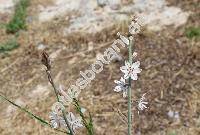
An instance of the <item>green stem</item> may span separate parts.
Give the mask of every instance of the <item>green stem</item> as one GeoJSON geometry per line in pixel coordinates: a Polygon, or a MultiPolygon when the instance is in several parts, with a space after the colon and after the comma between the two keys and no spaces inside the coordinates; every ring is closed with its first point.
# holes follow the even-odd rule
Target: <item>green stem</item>
{"type": "Polygon", "coordinates": [[[84,115],[81,110],[81,106],[79,105],[78,100],[77,101],[74,97],[73,102],[74,100],[74,105],[75,105],[78,112],[82,119],[82,121],[86,129],[87,129],[88,135],[93,135],[94,134],[93,132],[93,128],[91,116],[90,114],[90,120],[89,124],[86,120],[84,115]]]}
{"type": "MultiPolygon", "coordinates": [[[[60,102],[58,95],[58,90],[56,88],[55,84],[51,75],[51,71],[49,70],[46,71],[46,72],[48,76],[49,81],[51,84],[54,90],[54,92],[56,96],[57,101],[60,102]]],[[[70,126],[66,116],[65,113],[65,112],[63,109],[62,112],[65,122],[66,123],[68,128],[70,132],[70,135],[74,135],[74,134],[70,126]]]]}
{"type": "MultiPolygon", "coordinates": [[[[128,135],[131,135],[132,119],[132,114],[131,109],[132,111],[131,106],[131,77],[129,77],[129,81],[128,96],[128,135]]],[[[130,38],[130,42],[128,50],[129,50],[129,63],[132,64],[132,50],[133,40],[134,39],[130,38]]]]}
{"type": "MultiPolygon", "coordinates": [[[[25,108],[24,108],[19,105],[18,105],[10,100],[6,97],[0,94],[0,97],[4,100],[5,100],[13,105],[22,111],[28,114],[28,116],[31,116],[29,117],[34,118],[40,122],[44,125],[49,126],[47,127],[51,127],[51,126],[48,122],[41,118],[42,117],[37,116],[29,111],[25,108]]],[[[54,129],[57,131],[69,134],[69,133],[66,132],[58,129],[54,129]]]]}

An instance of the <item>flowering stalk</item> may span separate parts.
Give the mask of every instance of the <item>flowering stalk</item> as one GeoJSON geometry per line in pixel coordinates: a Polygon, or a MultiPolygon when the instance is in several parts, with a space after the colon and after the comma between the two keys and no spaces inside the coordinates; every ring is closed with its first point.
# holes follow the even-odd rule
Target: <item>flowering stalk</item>
{"type": "MultiPolygon", "coordinates": [[[[131,135],[132,119],[132,114],[131,109],[132,111],[131,106],[131,77],[129,77],[128,82],[129,83],[128,88],[128,135],[131,135]]],[[[132,37],[128,38],[130,39],[129,46],[128,51],[129,49],[129,63],[132,64],[132,52],[133,38],[132,37]]]]}
{"type": "MultiPolygon", "coordinates": [[[[54,83],[51,73],[51,62],[47,53],[45,52],[43,52],[42,55],[42,62],[46,67],[47,68],[46,71],[48,78],[48,79],[51,84],[53,88],[58,102],[60,102],[58,95],[58,91],[54,83]]],[[[67,119],[66,115],[63,109],[62,110],[62,114],[66,124],[70,132],[70,135],[74,135],[74,134],[67,119]]]]}
{"type": "MultiPolygon", "coordinates": [[[[47,71],[48,76],[49,78],[49,82],[51,79],[52,82],[51,83],[53,88],[56,95],[57,101],[60,102],[60,99],[59,101],[57,90],[51,76],[51,72],[49,71],[50,72],[47,71]]],[[[66,117],[66,115],[63,109],[62,110],[62,114],[66,124],[67,124],[67,126],[70,132],[70,135],[74,135],[72,130],[66,117]]]]}
{"type": "MultiPolygon", "coordinates": [[[[123,76],[119,81],[115,80],[114,82],[117,84],[114,89],[115,92],[123,92],[123,97],[127,97],[128,95],[128,135],[131,135],[132,131],[131,132],[132,124],[132,111],[131,113],[132,108],[131,103],[132,105],[131,92],[131,80],[138,80],[138,74],[141,73],[142,69],[140,67],[140,61],[133,62],[133,57],[134,59],[137,55],[137,52],[132,53],[133,41],[133,35],[137,34],[140,30],[140,24],[138,23],[138,19],[136,18],[137,19],[133,19],[130,26],[129,27],[129,34],[130,34],[129,38],[126,38],[126,37],[119,34],[118,35],[122,41],[128,45],[128,61],[125,61],[125,65],[121,67],[120,68],[120,69],[124,75],[123,76]],[[125,82],[128,81],[127,83],[125,82]]],[[[138,108],[141,110],[143,110],[148,107],[144,106],[149,103],[143,101],[144,97],[143,98],[139,103],[138,101],[138,108]]]]}

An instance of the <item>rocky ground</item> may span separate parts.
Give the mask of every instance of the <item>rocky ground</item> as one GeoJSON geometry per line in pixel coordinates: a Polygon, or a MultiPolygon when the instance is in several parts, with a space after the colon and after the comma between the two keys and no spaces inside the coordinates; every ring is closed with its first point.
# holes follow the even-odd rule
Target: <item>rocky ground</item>
{"type": "MultiPolygon", "coordinates": [[[[44,68],[40,61],[40,53],[44,49],[49,53],[52,61],[53,74],[58,85],[63,84],[66,88],[73,84],[76,79],[80,77],[79,72],[88,69],[91,64],[96,61],[96,56],[105,51],[117,37],[117,31],[127,35],[129,19],[131,15],[136,14],[148,19],[145,20],[145,26],[140,34],[135,37],[136,42],[135,49],[138,53],[137,59],[141,61],[141,66],[143,70],[138,81],[133,83],[133,98],[138,99],[143,93],[148,92],[147,98],[150,104],[149,109],[138,116],[137,112],[134,108],[135,115],[133,125],[135,134],[156,135],[196,135],[200,134],[200,64],[200,43],[198,39],[186,37],[185,30],[192,26],[199,27],[200,18],[199,1],[195,0],[172,1],[158,0],[153,1],[143,0],[134,0],[134,3],[125,0],[119,5],[116,3],[106,3],[103,7],[99,7],[95,0],[32,0],[28,8],[27,25],[27,30],[23,30],[18,33],[17,41],[20,45],[17,49],[4,53],[0,53],[0,92],[18,104],[27,108],[36,114],[48,120],[48,115],[52,105],[55,101],[53,90],[48,82],[44,68]]],[[[86,88],[81,93],[79,97],[80,103],[93,115],[95,131],[97,135],[121,135],[126,134],[126,124],[124,124],[117,112],[119,110],[126,115],[127,111],[127,104],[120,94],[113,91],[115,85],[113,81],[120,78],[120,72],[119,67],[123,65],[125,59],[127,59],[127,50],[122,48],[121,53],[123,60],[117,61],[105,66],[103,71],[97,75],[94,81],[86,88]]],[[[0,105],[0,134],[4,135],[17,134],[15,135],[28,134],[56,134],[55,131],[42,125],[35,120],[31,119],[25,114],[6,102],[1,100],[0,105]]],[[[0,0],[0,24],[7,23],[13,15],[13,0],[0,0]]],[[[4,42],[15,36],[12,34],[7,34],[4,27],[0,27],[0,41],[4,42]]],[[[86,131],[80,130],[78,134],[82,135],[86,131]]]]}

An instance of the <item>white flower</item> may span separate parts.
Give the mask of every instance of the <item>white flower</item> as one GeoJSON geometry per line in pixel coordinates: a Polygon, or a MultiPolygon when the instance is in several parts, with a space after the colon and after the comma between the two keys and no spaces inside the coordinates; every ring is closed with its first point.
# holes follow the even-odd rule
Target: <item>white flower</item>
{"type": "Polygon", "coordinates": [[[65,108],[61,102],[58,102],[54,103],[51,109],[52,109],[52,111],[58,114],[61,114],[63,112],[61,111],[65,109],[65,108]]]}
{"type": "Polygon", "coordinates": [[[129,32],[134,35],[139,33],[140,31],[140,27],[139,22],[138,24],[136,20],[134,21],[132,21],[130,26],[129,27],[129,32]]]}
{"type": "Polygon", "coordinates": [[[136,58],[137,56],[137,52],[133,52],[132,56],[134,57],[132,58],[136,58]]]}
{"type": "Polygon", "coordinates": [[[69,123],[71,128],[72,128],[73,132],[75,132],[75,129],[78,128],[83,127],[83,125],[80,118],[76,118],[72,112],[69,112],[67,116],[67,119],[69,123]]]}
{"type": "Polygon", "coordinates": [[[67,93],[65,92],[63,87],[64,86],[60,85],[59,92],[59,97],[60,103],[61,101],[64,105],[68,106],[72,101],[73,103],[73,98],[77,98],[79,93],[81,93],[79,91],[75,90],[74,90],[70,88],[67,90],[67,93]]]}
{"type": "Polygon", "coordinates": [[[50,112],[50,115],[49,116],[51,125],[53,128],[64,127],[66,126],[64,119],[57,114],[56,112],[50,112]]]}
{"type": "Polygon", "coordinates": [[[121,77],[120,81],[116,80],[114,82],[118,85],[116,86],[115,86],[114,90],[115,92],[119,92],[122,91],[123,93],[123,97],[126,97],[127,95],[128,86],[125,82],[125,79],[121,77]]]}
{"type": "Polygon", "coordinates": [[[69,88],[68,91],[68,95],[71,99],[76,98],[77,98],[80,92],[79,90],[74,90],[76,89],[69,88]]]}
{"type": "Polygon", "coordinates": [[[140,62],[138,61],[132,64],[132,65],[128,62],[125,61],[125,66],[120,67],[120,69],[124,74],[124,78],[127,79],[128,79],[130,76],[132,80],[137,80],[138,78],[137,74],[141,72],[143,70],[139,68],[140,64],[140,62]]]}
{"type": "Polygon", "coordinates": [[[138,102],[138,111],[139,109],[138,113],[139,115],[139,111],[141,111],[148,108],[146,105],[149,103],[143,100],[145,100],[145,97],[144,97],[146,94],[147,93],[143,94],[139,101],[138,102]]]}
{"type": "MultiPolygon", "coordinates": [[[[67,126],[67,125],[63,117],[59,116],[56,112],[51,112],[49,116],[50,118],[50,122],[52,127],[55,128],[61,127],[66,128],[67,126]]],[[[66,116],[70,126],[74,133],[75,131],[75,129],[82,127],[83,127],[82,123],[80,118],[76,118],[72,112],[69,112],[67,116],[66,116]]]]}

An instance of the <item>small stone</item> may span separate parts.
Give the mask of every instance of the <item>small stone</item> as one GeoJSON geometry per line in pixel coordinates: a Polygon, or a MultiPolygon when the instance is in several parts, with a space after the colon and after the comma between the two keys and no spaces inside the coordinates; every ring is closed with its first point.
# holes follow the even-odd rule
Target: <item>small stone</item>
{"type": "Polygon", "coordinates": [[[176,111],[174,115],[175,120],[176,119],[179,119],[179,112],[176,111]]]}
{"type": "Polygon", "coordinates": [[[96,0],[98,5],[98,6],[103,7],[108,4],[108,0],[96,0]]]}
{"type": "Polygon", "coordinates": [[[0,13],[10,12],[13,8],[14,6],[14,0],[0,0],[0,13]]]}
{"type": "Polygon", "coordinates": [[[174,117],[174,113],[171,109],[170,111],[167,112],[169,113],[167,113],[170,118],[173,118],[174,117]]]}
{"type": "Polygon", "coordinates": [[[169,112],[168,110],[168,115],[169,117],[174,119],[179,120],[179,116],[180,118],[179,113],[180,112],[170,110],[169,112]]]}
{"type": "Polygon", "coordinates": [[[93,42],[89,42],[88,45],[88,51],[90,51],[94,49],[93,43],[94,44],[93,42]]]}
{"type": "Polygon", "coordinates": [[[41,43],[42,44],[38,44],[37,49],[39,50],[43,50],[47,47],[45,45],[41,43]]]}
{"type": "Polygon", "coordinates": [[[122,0],[109,0],[109,4],[111,9],[114,10],[119,10],[120,9],[121,1],[122,0]]]}

